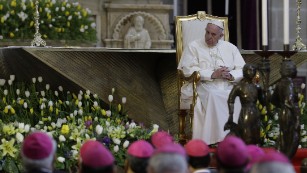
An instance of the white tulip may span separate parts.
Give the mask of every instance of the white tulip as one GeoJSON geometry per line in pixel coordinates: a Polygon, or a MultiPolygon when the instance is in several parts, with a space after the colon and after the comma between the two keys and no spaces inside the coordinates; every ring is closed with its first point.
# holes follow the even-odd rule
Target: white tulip
{"type": "Polygon", "coordinates": [[[81,109],[79,109],[78,113],[79,115],[83,115],[83,110],[81,109]]]}
{"type": "Polygon", "coordinates": [[[16,89],[16,94],[19,95],[20,93],[20,89],[16,89]]]}
{"type": "Polygon", "coordinates": [[[12,80],[8,80],[8,84],[11,86],[13,81],[12,80]]]}
{"type": "Polygon", "coordinates": [[[91,91],[90,93],[90,90],[86,90],[86,94],[89,95],[90,95],[91,91]]]}
{"type": "Polygon", "coordinates": [[[82,94],[78,94],[78,100],[81,101],[82,99],[82,94]]]}
{"type": "Polygon", "coordinates": [[[102,134],[103,128],[102,126],[98,125],[97,125],[95,129],[97,134],[99,135],[102,134]]]}
{"type": "Polygon", "coordinates": [[[40,82],[40,84],[43,80],[42,76],[39,76],[38,78],[38,82],[40,82]]]}
{"type": "Polygon", "coordinates": [[[8,94],[8,90],[6,88],[4,91],[4,95],[7,95],[8,94]]]}
{"type": "Polygon", "coordinates": [[[83,91],[81,90],[80,89],[79,94],[83,95],[83,91]]]}
{"type": "Polygon", "coordinates": [[[125,104],[126,102],[126,97],[122,97],[122,104],[125,104]]]}
{"type": "Polygon", "coordinates": [[[22,143],[24,139],[24,137],[21,133],[17,132],[19,133],[16,133],[16,138],[18,143],[22,143]]]}
{"type": "Polygon", "coordinates": [[[65,158],[63,157],[58,157],[57,160],[58,161],[61,163],[64,163],[65,162],[65,158]]]}
{"type": "Polygon", "coordinates": [[[123,144],[123,148],[127,148],[129,145],[129,141],[127,139],[123,144]]]}
{"type": "Polygon", "coordinates": [[[35,85],[36,81],[36,78],[32,78],[32,81],[35,85]]]}
{"type": "Polygon", "coordinates": [[[4,86],[6,81],[5,79],[0,79],[0,86],[4,86]]]}
{"type": "Polygon", "coordinates": [[[26,110],[28,107],[28,106],[27,102],[24,102],[23,106],[26,110]]]}
{"type": "Polygon", "coordinates": [[[78,106],[79,108],[82,107],[82,102],[78,102],[78,106]]]}
{"type": "Polygon", "coordinates": [[[25,91],[25,96],[28,98],[30,96],[30,92],[29,91],[25,91]]]}
{"type": "Polygon", "coordinates": [[[108,98],[109,102],[112,102],[113,100],[113,95],[109,95],[108,98]]]}
{"type": "Polygon", "coordinates": [[[53,106],[53,102],[50,100],[48,103],[48,105],[49,107],[53,106]]]}
{"type": "Polygon", "coordinates": [[[121,143],[120,139],[116,138],[113,138],[113,142],[118,145],[121,143]]]}
{"type": "Polygon", "coordinates": [[[98,106],[98,102],[96,101],[94,101],[93,106],[96,107],[98,106]]]}
{"type": "Polygon", "coordinates": [[[75,109],[73,114],[76,116],[78,113],[77,109],[76,111],[75,109]]]}
{"type": "Polygon", "coordinates": [[[77,150],[71,150],[72,155],[73,157],[77,157],[79,153],[78,152],[77,150]]]}
{"type": "Polygon", "coordinates": [[[99,95],[95,94],[92,96],[96,99],[99,97],[97,96],[99,95]]]}
{"type": "Polygon", "coordinates": [[[69,105],[69,101],[65,101],[66,105],[69,105]]]}
{"type": "Polygon", "coordinates": [[[45,97],[45,91],[41,91],[42,98],[43,97],[45,97]]]}
{"type": "Polygon", "coordinates": [[[116,146],[114,146],[113,150],[115,151],[113,152],[118,152],[119,150],[119,146],[117,144],[116,146]]]}
{"type": "Polygon", "coordinates": [[[19,129],[24,129],[25,128],[25,124],[23,123],[19,123],[18,126],[19,129]]]}
{"type": "Polygon", "coordinates": [[[108,111],[107,109],[106,114],[109,118],[111,115],[111,111],[109,110],[108,111]]]}
{"type": "Polygon", "coordinates": [[[62,135],[59,136],[59,141],[62,142],[66,141],[66,138],[62,135]]]}
{"type": "Polygon", "coordinates": [[[159,125],[155,124],[153,124],[153,128],[155,129],[159,129],[159,125]]]}
{"type": "Polygon", "coordinates": [[[60,86],[58,87],[59,91],[63,92],[63,88],[64,87],[60,86]]]}
{"type": "Polygon", "coordinates": [[[112,88],[112,94],[114,94],[115,90],[115,88],[112,88]]]}
{"type": "Polygon", "coordinates": [[[106,121],[106,126],[109,127],[110,126],[110,122],[108,121],[106,121]]]}
{"type": "Polygon", "coordinates": [[[301,86],[302,91],[305,87],[305,83],[302,83],[301,86]]]}
{"type": "Polygon", "coordinates": [[[304,129],[304,124],[299,125],[301,126],[301,129],[304,129]]]}
{"type": "Polygon", "coordinates": [[[46,90],[49,90],[50,88],[50,84],[46,84],[46,90]]]}
{"type": "Polygon", "coordinates": [[[28,133],[30,129],[30,125],[28,124],[26,124],[24,128],[25,132],[28,133]]]}
{"type": "Polygon", "coordinates": [[[131,122],[129,126],[129,128],[135,128],[136,127],[136,123],[135,122],[131,122]]]}
{"type": "Polygon", "coordinates": [[[58,91],[54,91],[55,96],[59,97],[58,96],[58,91]]]}
{"type": "Polygon", "coordinates": [[[10,75],[10,80],[13,81],[15,80],[15,75],[10,75]]]}

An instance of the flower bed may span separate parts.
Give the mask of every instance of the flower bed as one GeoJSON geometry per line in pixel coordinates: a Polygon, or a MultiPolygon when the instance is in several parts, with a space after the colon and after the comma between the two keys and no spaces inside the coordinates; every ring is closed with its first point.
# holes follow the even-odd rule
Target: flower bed
{"type": "MultiPolygon", "coordinates": [[[[96,25],[90,15],[92,11],[87,8],[82,8],[78,2],[71,2],[67,0],[62,1],[54,0],[39,0],[40,30],[43,39],[56,40],[85,40],[95,42],[96,40],[96,25]]],[[[35,0],[0,0],[0,39],[33,39],[35,31],[34,24],[35,0]]]]}
{"type": "Polygon", "coordinates": [[[105,108],[101,108],[102,102],[96,94],[92,93],[88,90],[84,92],[82,91],[76,94],[65,90],[59,85],[56,91],[51,90],[50,84],[43,84],[43,80],[41,77],[35,78],[29,83],[14,81],[14,75],[11,75],[9,80],[0,79],[0,141],[0,170],[7,172],[17,172],[22,170],[20,154],[20,148],[24,138],[28,134],[32,131],[39,130],[45,131],[54,137],[58,144],[57,153],[56,168],[60,169],[69,170],[76,168],[80,147],[83,142],[88,139],[95,139],[101,142],[108,147],[115,157],[118,166],[123,166],[126,155],[126,149],[130,143],[139,139],[143,139],[147,140],[152,134],[158,130],[159,126],[155,125],[149,128],[145,128],[142,124],[138,124],[129,118],[125,107],[126,99],[124,96],[121,103],[117,103],[113,100],[114,88],[108,98],[110,107],[105,108]]]}

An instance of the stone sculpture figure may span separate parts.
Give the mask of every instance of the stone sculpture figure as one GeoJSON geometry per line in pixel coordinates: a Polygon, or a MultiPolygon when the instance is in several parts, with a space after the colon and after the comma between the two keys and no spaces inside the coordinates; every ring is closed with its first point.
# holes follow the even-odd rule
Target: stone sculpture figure
{"type": "Polygon", "coordinates": [[[297,71],[296,66],[294,62],[290,60],[284,60],[281,65],[280,72],[281,76],[281,80],[277,83],[271,99],[272,104],[273,104],[279,109],[278,114],[279,112],[279,122],[280,128],[279,143],[279,147],[278,149],[290,158],[294,156],[298,147],[300,138],[300,109],[298,105],[298,94],[295,89],[293,79],[297,76],[297,71]]]}
{"type": "Polygon", "coordinates": [[[144,27],[144,18],[140,15],[138,15],[133,18],[133,26],[130,27],[127,32],[125,36],[124,45],[125,48],[148,49],[151,47],[151,39],[148,32],[144,27]]]}
{"type": "Polygon", "coordinates": [[[246,144],[260,144],[260,113],[256,105],[258,98],[260,102],[263,102],[262,90],[260,86],[255,84],[253,81],[257,71],[257,66],[250,64],[246,64],[243,68],[243,79],[236,85],[233,88],[229,95],[228,101],[229,113],[229,118],[224,127],[224,130],[230,130],[230,133],[234,134],[243,139],[246,144]],[[233,121],[234,103],[237,96],[240,98],[241,105],[242,105],[237,125],[233,121]]]}

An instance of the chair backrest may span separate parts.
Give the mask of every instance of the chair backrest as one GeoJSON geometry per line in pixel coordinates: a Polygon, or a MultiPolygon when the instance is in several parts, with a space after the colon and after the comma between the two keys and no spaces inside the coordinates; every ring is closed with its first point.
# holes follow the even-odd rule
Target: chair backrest
{"type": "Polygon", "coordinates": [[[176,56],[177,64],[178,64],[182,54],[183,50],[190,42],[200,38],[203,38],[205,34],[205,28],[209,20],[218,20],[224,23],[224,39],[225,41],[229,41],[228,19],[227,17],[223,17],[213,16],[208,14],[207,15],[205,11],[198,11],[197,14],[190,15],[186,16],[176,16],[176,56]]]}

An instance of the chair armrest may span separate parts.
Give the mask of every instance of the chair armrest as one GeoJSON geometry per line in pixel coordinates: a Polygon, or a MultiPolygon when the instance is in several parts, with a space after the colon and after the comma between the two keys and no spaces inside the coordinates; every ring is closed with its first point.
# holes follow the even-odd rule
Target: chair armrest
{"type": "Polygon", "coordinates": [[[181,85],[182,87],[183,82],[189,81],[188,82],[192,83],[193,91],[193,97],[192,102],[190,106],[190,113],[191,115],[194,111],[194,107],[196,104],[197,96],[198,96],[196,88],[197,87],[197,83],[200,81],[200,77],[201,77],[199,72],[198,71],[194,71],[191,76],[186,77],[181,70],[178,70],[180,81],[182,82],[181,85]]]}

